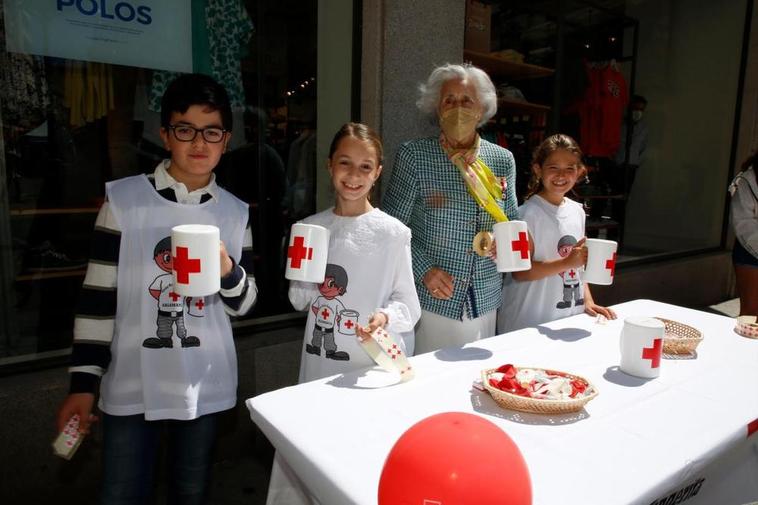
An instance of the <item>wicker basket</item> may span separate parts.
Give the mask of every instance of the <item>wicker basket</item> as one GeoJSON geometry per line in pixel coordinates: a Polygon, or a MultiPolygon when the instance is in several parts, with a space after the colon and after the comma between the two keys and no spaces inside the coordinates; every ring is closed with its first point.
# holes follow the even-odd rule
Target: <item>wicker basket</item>
{"type": "MultiPolygon", "coordinates": [[[[540,399],[525,397],[506,392],[490,385],[489,380],[491,374],[497,372],[497,368],[482,370],[481,375],[483,385],[495,401],[503,408],[537,414],[564,414],[580,411],[591,400],[597,396],[598,391],[591,383],[582,377],[563,372],[558,372],[551,370],[545,371],[552,372],[570,379],[580,379],[588,384],[587,388],[591,393],[580,398],[561,400],[540,399]]],[[[520,368],[536,368],[534,367],[516,367],[520,368]]]]}
{"type": "Polygon", "coordinates": [[[758,318],[755,316],[750,316],[745,315],[737,317],[736,322],[735,331],[739,334],[745,337],[754,339],[758,339],[758,318]]]}
{"type": "Polygon", "coordinates": [[[665,332],[663,346],[663,353],[679,355],[688,354],[692,354],[703,339],[702,333],[696,329],[680,322],[660,317],[655,317],[665,324],[665,332]]]}

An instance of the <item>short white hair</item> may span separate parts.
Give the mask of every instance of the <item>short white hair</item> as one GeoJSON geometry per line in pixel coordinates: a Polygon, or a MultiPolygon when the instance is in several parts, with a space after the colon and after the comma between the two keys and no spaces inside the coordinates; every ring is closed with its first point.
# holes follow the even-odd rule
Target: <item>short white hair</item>
{"type": "Polygon", "coordinates": [[[420,96],[416,103],[419,110],[433,122],[437,122],[437,113],[439,105],[441,89],[445,82],[452,80],[467,80],[474,84],[477,91],[477,96],[483,107],[483,115],[477,126],[482,126],[497,113],[497,97],[495,87],[487,73],[479,68],[467,63],[462,64],[452,64],[448,63],[434,69],[431,73],[426,82],[419,86],[420,96]]]}

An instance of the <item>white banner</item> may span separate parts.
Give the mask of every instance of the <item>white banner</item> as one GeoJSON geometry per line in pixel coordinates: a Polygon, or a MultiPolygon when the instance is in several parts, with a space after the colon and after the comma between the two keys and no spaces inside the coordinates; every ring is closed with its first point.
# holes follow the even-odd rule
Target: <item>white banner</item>
{"type": "Polygon", "coordinates": [[[192,72],[191,0],[5,0],[5,22],[7,51],[79,60],[184,72],[192,72]]]}

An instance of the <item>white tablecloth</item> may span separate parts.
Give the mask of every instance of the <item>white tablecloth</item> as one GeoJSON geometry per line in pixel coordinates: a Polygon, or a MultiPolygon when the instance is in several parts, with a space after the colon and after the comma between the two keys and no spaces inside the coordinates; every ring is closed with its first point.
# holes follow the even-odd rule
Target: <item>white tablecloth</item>
{"type": "Polygon", "coordinates": [[[275,391],[247,400],[252,418],[321,504],[375,504],[382,465],[393,444],[408,427],[426,417],[440,412],[457,411],[476,413],[500,426],[518,444],[530,471],[535,505],[576,504],[624,504],[681,503],[666,497],[692,495],[695,485],[698,492],[683,503],[738,504],[758,500],[758,433],[750,436],[758,420],[758,342],[733,333],[734,321],[726,317],[647,300],[638,300],[614,306],[620,319],[602,325],[584,314],[462,346],[411,358],[417,377],[408,383],[394,385],[396,377],[377,368],[329,378],[275,391]],[[501,409],[487,394],[470,387],[481,370],[506,363],[551,368],[580,375],[591,381],[601,393],[579,414],[560,416],[533,415],[501,409]],[[693,326],[705,334],[695,359],[664,359],[659,379],[639,380],[618,371],[619,339],[623,318],[630,316],[661,316],[693,326]]]}

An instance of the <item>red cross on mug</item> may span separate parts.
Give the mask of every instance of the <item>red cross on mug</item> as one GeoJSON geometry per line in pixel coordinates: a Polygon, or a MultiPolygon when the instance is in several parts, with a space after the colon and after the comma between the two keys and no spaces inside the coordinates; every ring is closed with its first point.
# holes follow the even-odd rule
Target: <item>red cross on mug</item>
{"type": "Polygon", "coordinates": [[[287,256],[290,261],[290,267],[296,269],[300,269],[301,265],[304,260],[311,260],[313,255],[313,248],[304,246],[305,238],[301,236],[296,236],[294,239],[293,244],[289,246],[287,256]]]}

